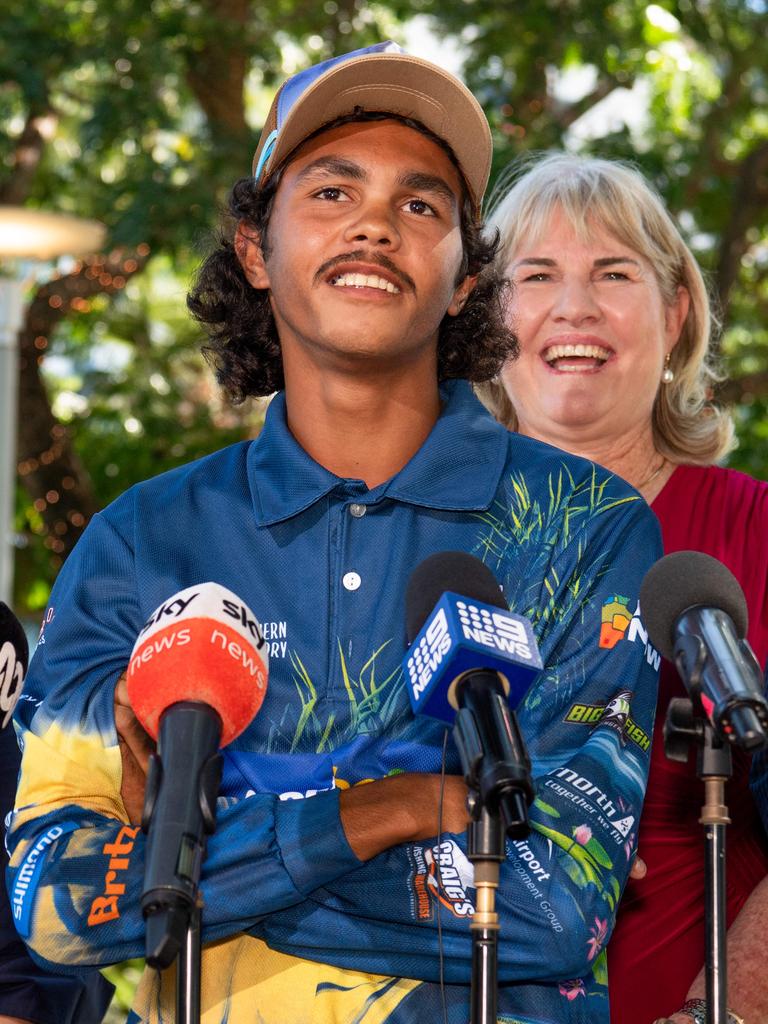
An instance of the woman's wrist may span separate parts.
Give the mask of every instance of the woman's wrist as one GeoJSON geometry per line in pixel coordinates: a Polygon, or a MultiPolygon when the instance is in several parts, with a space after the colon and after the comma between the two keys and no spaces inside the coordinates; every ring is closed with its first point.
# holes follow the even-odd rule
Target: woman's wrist
{"type": "MultiPolygon", "coordinates": [[[[687,1000],[685,1004],[680,1008],[679,1013],[687,1014],[696,1024],[706,1024],[707,1020],[706,1005],[706,1000],[699,998],[687,1000]]],[[[727,1024],[745,1024],[744,1020],[732,1011],[730,1009],[726,1009],[727,1024]]]]}

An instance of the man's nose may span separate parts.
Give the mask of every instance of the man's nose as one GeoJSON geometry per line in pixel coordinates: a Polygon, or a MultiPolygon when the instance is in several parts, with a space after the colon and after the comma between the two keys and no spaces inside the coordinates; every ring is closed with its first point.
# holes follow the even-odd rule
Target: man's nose
{"type": "Polygon", "coordinates": [[[390,251],[397,249],[401,240],[396,218],[396,212],[386,200],[377,198],[373,198],[363,201],[355,211],[353,216],[345,229],[345,239],[350,242],[366,242],[371,245],[385,248],[390,251]]]}

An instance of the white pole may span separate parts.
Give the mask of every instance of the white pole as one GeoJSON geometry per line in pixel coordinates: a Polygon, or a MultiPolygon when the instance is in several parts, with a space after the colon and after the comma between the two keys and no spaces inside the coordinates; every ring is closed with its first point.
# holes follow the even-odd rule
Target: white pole
{"type": "Polygon", "coordinates": [[[19,359],[18,336],[22,324],[24,307],[23,295],[25,282],[21,276],[0,277],[0,600],[12,606],[16,536],[14,523],[17,471],[17,428],[19,359]]]}

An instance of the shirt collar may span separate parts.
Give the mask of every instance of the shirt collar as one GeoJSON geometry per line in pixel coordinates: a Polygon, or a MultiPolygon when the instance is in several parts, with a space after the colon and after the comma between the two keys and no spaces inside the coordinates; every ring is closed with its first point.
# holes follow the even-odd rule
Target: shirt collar
{"type": "Polygon", "coordinates": [[[449,381],[440,386],[443,411],[424,444],[399,473],[373,490],[368,490],[362,481],[341,479],[314,461],[295,440],[286,424],[284,392],[278,393],[268,407],[263,430],[248,452],[248,471],[257,525],[265,526],[286,520],[300,513],[336,488],[360,501],[372,502],[384,497],[434,509],[463,511],[488,509],[496,492],[508,450],[509,434],[481,406],[466,381],[449,381]]]}

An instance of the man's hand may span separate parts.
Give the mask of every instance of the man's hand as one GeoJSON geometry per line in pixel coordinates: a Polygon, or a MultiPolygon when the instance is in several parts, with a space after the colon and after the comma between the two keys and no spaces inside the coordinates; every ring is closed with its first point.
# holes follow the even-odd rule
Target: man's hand
{"type": "MultiPolygon", "coordinates": [[[[442,823],[438,821],[441,778],[436,774],[400,774],[344,790],[340,797],[342,825],[353,852],[362,860],[367,860],[399,843],[430,838],[442,831],[461,832],[466,829],[468,818],[466,803],[467,790],[462,778],[448,775],[445,780],[442,823]]],[[[114,711],[123,768],[121,795],[132,824],[138,825],[141,821],[149,758],[156,746],[133,713],[127,693],[126,675],[122,674],[115,689],[114,711]]]]}
{"type": "Polygon", "coordinates": [[[635,881],[642,880],[647,875],[647,865],[637,854],[632,863],[630,874],[630,878],[635,881]]]}
{"type": "Polygon", "coordinates": [[[467,790],[462,778],[458,776],[446,776],[444,785],[442,823],[438,819],[441,779],[438,774],[400,774],[349,788],[341,793],[340,804],[341,821],[350,846],[359,860],[368,860],[387,849],[401,843],[434,837],[441,832],[464,832],[468,822],[466,803],[467,790]]]}
{"type": "Polygon", "coordinates": [[[139,825],[141,821],[149,758],[156,748],[154,743],[138,721],[130,705],[127,692],[126,673],[120,677],[116,687],[114,701],[114,714],[122,761],[122,776],[121,795],[132,825],[139,825]]]}

